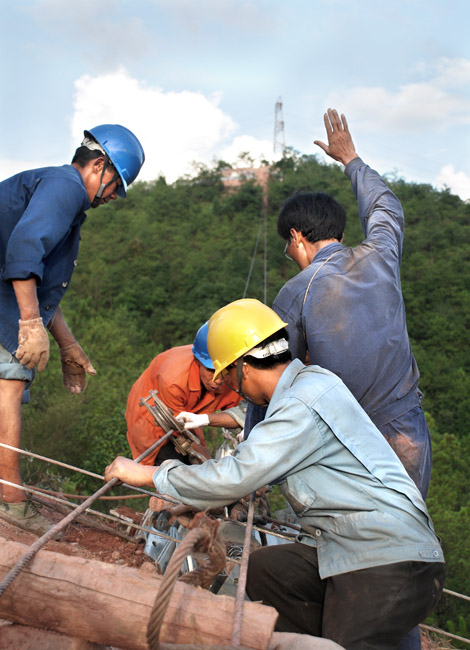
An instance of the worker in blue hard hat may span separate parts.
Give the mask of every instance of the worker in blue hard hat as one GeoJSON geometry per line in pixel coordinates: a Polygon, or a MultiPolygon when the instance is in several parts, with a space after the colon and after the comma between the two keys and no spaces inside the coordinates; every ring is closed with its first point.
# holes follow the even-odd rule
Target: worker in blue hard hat
{"type": "MultiPolygon", "coordinates": [[[[163,429],[156,425],[152,416],[147,409],[140,407],[140,400],[147,398],[151,390],[157,390],[159,398],[172,412],[177,419],[196,434],[205,446],[203,427],[208,426],[235,429],[244,428],[244,412],[239,405],[241,397],[234,392],[220,378],[213,380],[214,367],[207,348],[208,321],[197,332],[193,344],[173,347],[157,355],[131,388],[128,398],[125,417],[127,422],[127,437],[134,459],[164,435],[163,429]]],[[[140,462],[147,465],[158,464],[168,459],[186,460],[169,440],[140,462]]]]}
{"type": "MultiPolygon", "coordinates": [[[[92,364],[68,327],[60,308],[60,302],[67,289],[77,262],[81,228],[88,209],[126,195],[127,188],[136,178],[144,161],[144,151],[137,137],[122,125],[99,125],[84,132],[84,139],[77,149],[70,165],[40,168],[21,172],[0,183],[0,309],[2,316],[0,322],[0,442],[18,449],[21,441],[21,404],[29,401],[29,387],[36,373],[45,369],[49,356],[49,332],[59,345],[64,385],[73,394],[81,393],[86,388],[86,374],[96,374],[92,364]]],[[[51,525],[35,508],[22,488],[18,453],[2,446],[0,459],[0,518],[41,535],[51,525]]]]}

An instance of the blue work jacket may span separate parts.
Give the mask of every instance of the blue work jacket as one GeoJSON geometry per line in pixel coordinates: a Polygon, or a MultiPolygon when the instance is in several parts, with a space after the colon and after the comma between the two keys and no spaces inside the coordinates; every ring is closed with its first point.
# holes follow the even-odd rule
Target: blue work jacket
{"type": "Polygon", "coordinates": [[[158,493],[169,495],[199,509],[226,505],[267,484],[278,484],[300,519],[304,531],[301,541],[317,546],[320,577],[324,578],[346,572],[403,561],[443,561],[442,551],[422,497],[393,450],[341,380],[332,373],[317,366],[306,366],[297,359],[287,366],[279,380],[269,404],[265,420],[254,427],[248,440],[240,444],[234,454],[218,460],[210,460],[199,466],[186,466],[180,461],[166,460],[152,476],[158,493]]]}
{"type": "MultiPolygon", "coordinates": [[[[404,231],[404,214],[400,203],[381,176],[357,157],[346,166],[345,173],[350,179],[358,201],[358,210],[365,240],[357,247],[346,247],[338,242],[328,244],[317,253],[309,266],[287,282],[275,298],[272,308],[288,325],[291,355],[305,361],[307,349],[310,363],[329,369],[341,378],[395,450],[425,497],[428,489],[432,458],[430,435],[420,401],[421,395],[418,389],[419,373],[411,348],[407,329],[405,308],[401,290],[400,269],[404,231]]],[[[245,436],[249,435],[251,428],[264,417],[263,409],[249,405],[246,413],[245,436]]]]}
{"type": "Polygon", "coordinates": [[[12,354],[17,348],[19,310],[11,281],[35,278],[40,311],[45,325],[50,321],[68,286],[77,260],[80,237],[80,229],[86,217],[85,213],[90,204],[81,174],[71,164],[58,167],[48,167],[22,172],[0,183],[0,307],[2,315],[0,321],[0,341],[12,354]]]}
{"type": "Polygon", "coordinates": [[[319,251],[309,266],[285,284],[279,292],[273,304],[273,309],[288,323],[289,345],[293,356],[304,360],[307,348],[309,352],[309,362],[331,370],[342,379],[378,427],[398,417],[420,403],[418,392],[419,373],[411,348],[407,330],[405,308],[401,290],[400,269],[404,231],[404,216],[400,202],[381,177],[360,159],[356,158],[347,165],[344,173],[349,176],[358,201],[358,209],[365,240],[357,247],[346,247],[338,242],[327,245],[319,251]],[[315,276],[307,292],[309,283],[315,273],[315,276]]]}

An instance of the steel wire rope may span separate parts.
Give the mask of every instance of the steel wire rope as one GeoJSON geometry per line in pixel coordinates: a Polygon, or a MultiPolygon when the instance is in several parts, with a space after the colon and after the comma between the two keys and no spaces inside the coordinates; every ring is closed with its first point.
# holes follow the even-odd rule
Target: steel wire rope
{"type": "MultiPolygon", "coordinates": [[[[42,494],[47,495],[51,495],[59,497],[64,497],[68,499],[84,500],[88,498],[89,495],[75,494],[56,491],[52,490],[48,490],[44,488],[40,488],[36,486],[36,490],[42,494]]],[[[139,494],[134,494],[130,495],[118,495],[104,496],[100,497],[100,500],[105,501],[115,501],[135,499],[141,499],[145,497],[139,494]]],[[[26,487],[32,487],[31,485],[26,487]]]]}
{"type": "MultiPolygon", "coordinates": [[[[87,471],[75,466],[70,465],[0,442],[0,446],[34,458],[88,475],[104,481],[104,476],[87,471]]],[[[14,487],[20,488],[32,493],[37,493],[76,509],[78,506],[56,496],[50,495],[43,490],[29,486],[20,485],[0,479],[0,484],[5,484],[14,487]]],[[[174,505],[179,505],[180,502],[169,497],[124,483],[121,485],[146,495],[159,498],[174,505]]],[[[267,534],[281,539],[285,539],[291,542],[291,537],[259,526],[253,526],[253,530],[267,534]]],[[[100,517],[114,521],[119,523],[123,523],[121,519],[108,514],[97,511],[87,507],[85,511],[100,517]]],[[[443,593],[468,601],[470,601],[470,596],[444,588],[443,593]]],[[[269,517],[267,521],[296,530],[301,528],[293,524],[278,521],[269,517]]],[[[133,522],[125,522],[129,526],[147,532],[154,532],[133,522]]],[[[242,527],[247,525],[243,522],[235,521],[228,517],[221,517],[222,520],[231,522],[242,527]]],[[[70,495],[71,498],[78,497],[85,499],[91,498],[89,496],[81,495],[70,495]]],[[[162,536],[172,541],[181,541],[162,534],[162,536]]],[[[134,495],[139,498],[143,498],[138,495],[134,495]]]]}
{"type": "MultiPolygon", "coordinates": [[[[195,580],[197,585],[203,584],[207,586],[220,571],[222,566],[222,559],[226,560],[221,553],[221,548],[223,544],[217,535],[218,522],[212,522],[205,514],[201,519],[198,527],[191,530],[180,543],[179,547],[173,554],[161,583],[152,608],[147,627],[147,642],[150,650],[168,650],[173,646],[159,643],[159,637],[165,614],[169,605],[175,584],[181,570],[182,563],[186,556],[194,549],[204,550],[209,556],[210,560],[206,567],[203,575],[195,571],[182,575],[180,580],[193,585],[195,580]]],[[[209,650],[245,650],[240,644],[234,642],[232,634],[231,645],[203,645],[209,650]]],[[[203,646],[195,645],[188,645],[187,650],[195,649],[203,646]]],[[[240,598],[237,590],[236,607],[240,598]]],[[[186,649],[186,645],[177,647],[186,649]]]]}
{"type": "MultiPolygon", "coordinates": [[[[141,526],[133,522],[126,522],[129,526],[141,531],[154,534],[167,540],[174,542],[178,545],[182,544],[182,540],[170,536],[161,531],[141,526]]],[[[470,644],[470,640],[451,633],[444,630],[423,624],[419,624],[421,628],[462,642],[470,644]]],[[[290,537],[262,528],[256,526],[252,526],[252,530],[263,532],[288,541],[292,541],[290,537]]],[[[117,517],[86,508],[86,512],[94,514],[100,517],[114,521],[122,524],[122,520],[117,517]]],[[[470,597],[444,588],[443,593],[468,601],[470,601],[470,597]]],[[[13,483],[0,479],[0,483],[7,484],[14,487],[22,487],[27,491],[36,493],[36,489],[25,486],[19,486],[13,483]]],[[[74,508],[80,507],[52,495],[49,498],[74,508]]],[[[247,523],[235,521],[227,517],[221,519],[243,527],[249,528],[247,523]]],[[[229,650],[234,646],[209,646],[215,650],[229,650]]],[[[0,597],[13,580],[4,586],[5,581],[0,584],[0,597]]],[[[228,556],[225,558],[233,563],[240,565],[242,562],[234,558],[228,556]]],[[[187,646],[187,650],[191,650],[199,646],[187,646]]],[[[164,650],[166,643],[160,647],[164,650]]],[[[183,554],[183,560],[188,553],[183,554]]]]}
{"type": "MultiPolygon", "coordinates": [[[[64,528],[80,514],[85,511],[87,507],[108,490],[120,483],[119,479],[113,477],[109,482],[104,485],[63,519],[51,528],[31,545],[29,549],[12,568],[0,584],[0,597],[26,566],[31,562],[35,555],[47,542],[51,540],[64,528]]],[[[144,459],[175,432],[171,430],[161,438],[155,442],[135,460],[137,463],[144,459]]]]}
{"type": "Polygon", "coordinates": [[[252,257],[248,274],[242,298],[245,298],[250,281],[258,249],[261,233],[263,222],[263,215],[261,212],[260,216],[258,230],[255,244],[252,257]]]}
{"type": "Polygon", "coordinates": [[[267,259],[268,255],[267,244],[267,190],[263,187],[263,203],[262,207],[263,229],[263,240],[264,245],[263,266],[263,274],[264,280],[263,284],[264,292],[263,294],[264,298],[263,300],[264,304],[267,304],[267,259]]]}
{"type": "MultiPolygon", "coordinates": [[[[60,462],[34,453],[2,443],[0,443],[1,446],[25,455],[29,456],[69,469],[76,471],[80,473],[85,473],[103,481],[105,476],[92,473],[77,467],[60,462]]],[[[122,486],[146,495],[159,498],[174,505],[178,505],[181,503],[167,496],[128,484],[122,482],[122,486]]],[[[266,518],[269,522],[296,530],[300,530],[300,528],[294,524],[283,522],[267,517],[266,518]]],[[[286,539],[291,539],[279,533],[260,527],[254,526],[254,530],[260,532],[264,532],[273,536],[286,539]]],[[[20,486],[16,484],[7,482],[0,479],[0,483],[5,483],[14,487],[18,487],[32,492],[37,488],[32,488],[24,485],[20,486]]],[[[230,518],[224,518],[228,521],[232,521],[238,525],[245,526],[245,523],[236,521],[230,518]]],[[[104,514],[96,511],[90,511],[100,516],[104,514]]],[[[89,496],[82,495],[86,500],[89,496]]],[[[68,504],[75,507],[75,504],[68,504]]],[[[44,495],[48,494],[43,492],[44,495]]]]}
{"type": "MultiPolygon", "coordinates": [[[[0,442],[0,446],[18,453],[24,455],[40,460],[68,469],[96,478],[102,481],[104,480],[104,476],[83,469],[75,466],[71,465],[25,450],[0,442]]],[[[133,486],[129,484],[122,483],[123,486],[146,495],[152,496],[156,496],[156,494],[143,488],[133,486]]]]}
{"type": "Polygon", "coordinates": [[[470,645],[470,639],[465,638],[445,631],[439,628],[435,628],[435,627],[424,624],[420,624],[419,627],[426,630],[434,633],[439,634],[444,636],[470,645]]]}
{"type": "MultiPolygon", "coordinates": [[[[87,507],[84,512],[121,524],[125,523],[128,526],[144,532],[148,532],[156,534],[168,540],[178,542],[179,540],[159,531],[157,532],[153,529],[146,527],[144,527],[134,522],[127,521],[123,522],[121,518],[105,513],[100,512],[87,507]]],[[[0,483],[6,484],[12,487],[16,487],[21,488],[33,494],[44,496],[52,501],[68,506],[75,510],[81,506],[71,503],[64,499],[50,495],[45,495],[34,488],[19,485],[0,479],[0,483]]],[[[180,502],[171,502],[175,504],[180,502]]],[[[107,532],[112,532],[108,530],[107,532]]]]}
{"type": "Polygon", "coordinates": [[[233,625],[231,639],[231,643],[236,647],[240,645],[243,619],[244,599],[247,575],[248,562],[250,551],[254,512],[255,493],[251,493],[249,505],[247,522],[244,539],[242,556],[236,595],[235,607],[233,625]]]}

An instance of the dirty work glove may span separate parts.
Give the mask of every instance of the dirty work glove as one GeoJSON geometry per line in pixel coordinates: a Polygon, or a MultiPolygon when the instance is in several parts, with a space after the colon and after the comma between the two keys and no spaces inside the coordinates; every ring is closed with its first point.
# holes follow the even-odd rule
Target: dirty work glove
{"type": "Polygon", "coordinates": [[[49,338],[41,317],[28,320],[19,320],[18,347],[15,353],[16,358],[20,361],[20,363],[30,369],[37,367],[37,371],[41,372],[45,369],[49,356],[49,338]]]}
{"type": "Polygon", "coordinates": [[[86,373],[92,375],[96,375],[96,371],[85,353],[77,341],[73,343],[60,349],[61,361],[64,385],[71,393],[76,394],[83,392],[86,387],[86,373]]]}
{"type": "Polygon", "coordinates": [[[176,417],[177,421],[182,423],[186,429],[193,429],[201,427],[208,426],[210,422],[208,414],[196,414],[189,412],[183,412],[185,411],[179,413],[176,417]]]}

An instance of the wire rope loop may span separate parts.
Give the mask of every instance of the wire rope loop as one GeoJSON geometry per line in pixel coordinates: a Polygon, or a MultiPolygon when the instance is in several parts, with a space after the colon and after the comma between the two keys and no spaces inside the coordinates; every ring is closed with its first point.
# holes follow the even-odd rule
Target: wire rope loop
{"type": "Polygon", "coordinates": [[[198,527],[191,530],[183,539],[173,554],[163,577],[150,615],[147,630],[147,642],[150,650],[159,650],[160,646],[159,639],[160,632],[164,617],[168,607],[175,584],[181,570],[182,563],[187,555],[195,548],[202,550],[209,555],[209,562],[191,572],[180,577],[183,582],[209,587],[215,577],[225,566],[225,545],[217,538],[218,521],[211,518],[202,512],[198,527]]]}

